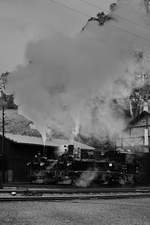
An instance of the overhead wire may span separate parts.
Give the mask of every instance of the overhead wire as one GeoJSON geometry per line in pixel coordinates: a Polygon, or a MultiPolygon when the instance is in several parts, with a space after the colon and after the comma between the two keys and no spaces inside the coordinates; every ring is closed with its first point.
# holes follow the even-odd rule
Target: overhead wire
{"type": "Polygon", "coordinates": [[[148,38],[146,38],[142,36],[128,30],[114,24],[110,24],[113,26],[123,31],[126,31],[128,33],[140,38],[146,41],[150,41],[150,39],[148,38]]]}
{"type": "MultiPolygon", "coordinates": [[[[76,9],[65,4],[61,2],[59,2],[55,0],[48,0],[56,4],[62,5],[64,7],[77,13],[87,17],[87,16],[89,17],[92,16],[88,14],[76,9]]],[[[148,38],[146,38],[142,36],[128,30],[116,25],[117,24],[113,24],[111,23],[112,26],[117,28],[128,33],[140,38],[146,41],[149,41],[150,43],[150,39],[148,38]]],[[[88,2],[85,0],[79,0],[82,1],[86,2],[84,1],[88,2]]],[[[122,17],[122,19],[126,19],[124,18],[122,17]]],[[[130,22],[134,23],[131,21],[130,21],[130,22]]],[[[91,4],[93,5],[92,2],[91,4]]],[[[120,17],[119,14],[118,16],[120,17]]]]}
{"type": "MultiPolygon", "coordinates": [[[[115,13],[112,13],[115,15],[120,18],[129,22],[141,28],[147,29],[146,28],[146,26],[142,26],[139,24],[127,18],[121,16],[115,13]]],[[[112,26],[114,26],[129,33],[141,38],[142,38],[147,41],[150,41],[150,39],[148,38],[143,37],[137,34],[123,28],[119,26],[112,24],[112,26]]],[[[101,10],[103,9],[101,8],[97,5],[92,3],[90,3],[86,0],[81,0],[79,1],[86,2],[86,4],[88,4],[92,6],[96,7],[101,10]]]]}
{"type": "Polygon", "coordinates": [[[98,8],[101,10],[105,10],[103,9],[97,5],[89,2],[88,0],[80,0],[78,1],[84,2],[89,5],[93,7],[98,8]]]}
{"type": "Polygon", "coordinates": [[[143,28],[146,29],[147,27],[139,24],[135,22],[134,21],[127,18],[119,15],[120,14],[114,13],[112,14],[115,15],[120,18],[129,22],[135,25],[143,28]]]}
{"type": "MultiPolygon", "coordinates": [[[[113,13],[114,17],[115,15],[121,19],[125,20],[135,25],[140,27],[141,29],[141,27],[145,29],[147,28],[147,27],[137,23],[132,20],[129,19],[125,17],[121,16],[118,14],[114,12],[113,13]]],[[[95,4],[91,3],[87,0],[80,0],[78,1],[85,2],[87,4],[92,6],[100,10],[103,10],[101,7],[95,4]]],[[[136,12],[138,12],[137,10],[136,12]]]]}
{"type": "MultiPolygon", "coordinates": [[[[137,9],[132,7],[132,11],[136,12],[136,13],[140,14],[138,10],[137,9]]],[[[123,4],[128,6],[128,2],[123,1],[125,2],[123,4]]]]}
{"type": "Polygon", "coordinates": [[[59,2],[55,0],[49,0],[49,1],[54,3],[57,4],[61,5],[66,8],[77,13],[87,17],[91,16],[81,11],[67,5],[61,2],[59,2]]]}

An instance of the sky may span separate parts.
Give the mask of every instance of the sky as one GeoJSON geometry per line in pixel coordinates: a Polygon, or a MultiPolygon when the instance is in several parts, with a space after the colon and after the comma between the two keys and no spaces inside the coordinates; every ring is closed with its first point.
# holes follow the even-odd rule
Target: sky
{"type": "Polygon", "coordinates": [[[107,5],[105,0],[56,0],[56,2],[52,0],[0,0],[0,60],[0,72],[11,71],[19,64],[23,64],[25,61],[25,51],[27,44],[31,41],[36,41],[50,35],[55,32],[64,33],[70,35],[74,35],[79,32],[82,26],[87,20],[89,17],[93,16],[98,12],[97,7],[90,5],[90,3],[98,6],[105,10],[106,8],[107,10],[110,0],[107,1],[107,5]],[[65,7],[63,4],[75,9],[75,11],[65,7]]]}

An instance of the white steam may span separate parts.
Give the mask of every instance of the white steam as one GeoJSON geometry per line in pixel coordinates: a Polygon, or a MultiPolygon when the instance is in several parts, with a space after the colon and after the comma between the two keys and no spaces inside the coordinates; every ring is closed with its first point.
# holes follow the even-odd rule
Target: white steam
{"type": "Polygon", "coordinates": [[[90,170],[84,171],[81,175],[79,179],[78,178],[75,184],[77,187],[86,187],[90,186],[90,185],[98,175],[98,173],[97,169],[90,169],[92,170],[88,169],[90,170]]]}
{"type": "MultiPolygon", "coordinates": [[[[119,79],[122,86],[122,80],[129,84],[133,77],[129,77],[131,73],[126,69],[131,65],[133,53],[136,48],[146,49],[149,45],[149,41],[133,34],[137,32],[139,35],[143,35],[143,30],[135,29],[133,25],[131,30],[131,23],[123,23],[121,18],[115,14],[115,20],[111,21],[101,27],[96,24],[91,24],[86,31],[73,38],[57,33],[53,36],[46,38],[35,43],[31,43],[27,46],[26,53],[26,60],[31,63],[24,66],[19,66],[10,77],[9,84],[9,88],[15,91],[16,103],[18,103],[20,112],[32,120],[39,131],[41,132],[44,143],[47,136],[50,138],[55,133],[60,133],[69,138],[76,136],[80,133],[88,137],[92,136],[99,138],[104,135],[111,136],[121,131],[124,127],[124,120],[118,113],[114,112],[111,106],[111,101],[113,97],[125,96],[129,95],[131,85],[127,85],[129,89],[124,88],[124,91],[120,90],[116,91],[121,85],[113,82],[119,79]],[[133,32],[125,32],[126,28],[133,32]],[[118,25],[125,29],[118,28],[118,25]]],[[[115,13],[131,9],[126,4],[122,4],[115,13]]],[[[145,37],[149,37],[150,32],[144,30],[145,37]]],[[[132,17],[137,16],[133,8],[133,13],[132,17]]]]}

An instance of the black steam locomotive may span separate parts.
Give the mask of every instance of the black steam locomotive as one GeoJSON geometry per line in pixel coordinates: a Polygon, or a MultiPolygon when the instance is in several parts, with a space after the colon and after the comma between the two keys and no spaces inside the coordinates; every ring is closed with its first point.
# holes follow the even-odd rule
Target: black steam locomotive
{"type": "Polygon", "coordinates": [[[150,157],[149,153],[142,154],[134,154],[130,152],[117,150],[112,151],[102,151],[76,148],[72,145],[68,145],[64,152],[56,158],[49,158],[46,156],[39,154],[36,155],[32,162],[28,164],[30,172],[30,178],[33,183],[49,183],[62,184],[66,183],[71,184],[77,186],[88,186],[93,184],[102,185],[107,185],[111,186],[116,185],[129,185],[144,184],[149,181],[150,161],[150,157]]]}

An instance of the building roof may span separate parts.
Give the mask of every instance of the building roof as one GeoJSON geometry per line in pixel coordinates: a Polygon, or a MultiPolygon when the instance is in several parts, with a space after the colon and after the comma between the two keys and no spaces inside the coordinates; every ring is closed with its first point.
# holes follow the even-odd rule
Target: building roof
{"type": "MultiPolygon", "coordinates": [[[[24,144],[37,145],[43,145],[43,143],[42,138],[38,137],[29,136],[21,135],[16,135],[8,133],[6,133],[5,135],[5,139],[6,137],[7,139],[16,143],[24,144]]],[[[72,144],[70,141],[66,139],[53,139],[51,140],[47,140],[45,145],[47,146],[56,147],[62,146],[65,145],[73,144],[76,147],[78,147],[82,149],[89,149],[94,150],[94,148],[85,144],[75,141],[74,140],[72,144]]]]}

